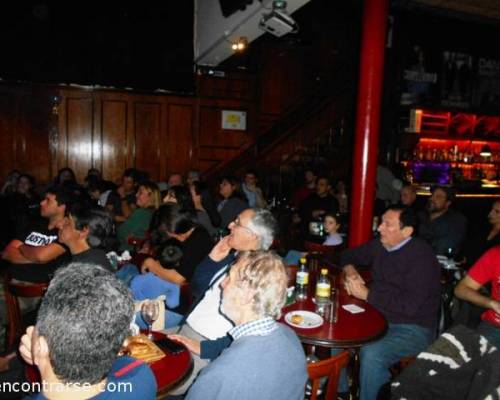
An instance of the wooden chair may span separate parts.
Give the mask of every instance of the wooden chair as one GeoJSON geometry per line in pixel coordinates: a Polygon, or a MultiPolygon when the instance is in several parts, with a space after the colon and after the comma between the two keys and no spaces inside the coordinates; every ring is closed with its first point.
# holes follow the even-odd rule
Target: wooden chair
{"type": "Polygon", "coordinates": [[[33,283],[13,281],[10,277],[6,276],[4,279],[4,284],[5,298],[7,310],[7,319],[8,323],[7,332],[7,349],[12,349],[16,346],[19,339],[23,333],[25,328],[19,305],[18,297],[34,298],[43,296],[48,287],[48,283],[33,283]]]}
{"type": "Polygon", "coordinates": [[[312,387],[310,400],[317,400],[317,394],[322,378],[326,377],[328,380],[326,388],[326,392],[323,398],[325,400],[333,400],[337,398],[337,391],[339,380],[340,371],[347,366],[350,356],[349,352],[343,350],[343,352],[324,360],[308,364],[307,368],[309,377],[312,382],[312,387]]]}

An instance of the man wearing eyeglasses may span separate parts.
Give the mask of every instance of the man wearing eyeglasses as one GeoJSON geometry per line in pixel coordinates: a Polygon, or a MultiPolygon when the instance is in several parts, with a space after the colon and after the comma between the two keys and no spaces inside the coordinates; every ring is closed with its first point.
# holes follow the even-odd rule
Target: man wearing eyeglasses
{"type": "Polygon", "coordinates": [[[168,330],[179,334],[170,336],[184,343],[193,354],[194,368],[190,378],[186,380],[182,386],[175,390],[170,394],[184,394],[200,370],[219,355],[231,342],[231,338],[227,334],[234,324],[220,311],[221,293],[221,283],[228,274],[230,268],[235,258],[234,251],[239,252],[253,250],[268,250],[271,246],[277,230],[277,222],[268,210],[260,209],[246,209],[240,213],[236,220],[229,224],[230,234],[219,241],[208,255],[196,269],[191,282],[196,299],[193,306],[181,326],[168,330]]]}

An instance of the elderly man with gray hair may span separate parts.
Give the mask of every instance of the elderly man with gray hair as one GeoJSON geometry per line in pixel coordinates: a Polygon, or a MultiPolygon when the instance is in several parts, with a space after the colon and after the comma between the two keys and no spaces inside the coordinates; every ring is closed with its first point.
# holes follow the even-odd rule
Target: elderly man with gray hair
{"type": "Polygon", "coordinates": [[[190,311],[179,328],[171,328],[171,332],[180,333],[171,337],[184,343],[193,354],[194,365],[193,372],[188,380],[180,387],[171,394],[183,394],[201,369],[207,365],[209,361],[214,359],[233,341],[227,332],[233,327],[233,322],[220,312],[221,283],[227,275],[235,258],[233,250],[238,252],[254,250],[268,250],[271,246],[277,230],[277,222],[269,211],[262,209],[246,209],[240,213],[236,219],[229,224],[230,234],[219,241],[214,247],[208,256],[197,267],[191,282],[196,299],[190,311]]]}
{"type": "Polygon", "coordinates": [[[305,383],[307,379],[306,362],[304,353],[296,334],[289,328],[276,322],[280,315],[284,304],[287,284],[287,274],[281,258],[272,252],[262,251],[241,252],[229,273],[222,282],[222,299],[221,310],[235,325],[229,332],[234,340],[230,347],[224,350],[220,356],[203,370],[188,392],[186,400],[224,400],[228,399],[249,400],[257,399],[264,400],[303,400],[305,383]]]}

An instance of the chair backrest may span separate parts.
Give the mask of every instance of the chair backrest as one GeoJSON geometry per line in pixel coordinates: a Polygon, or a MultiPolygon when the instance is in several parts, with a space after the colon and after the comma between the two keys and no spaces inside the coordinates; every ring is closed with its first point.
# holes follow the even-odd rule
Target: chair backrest
{"type": "Polygon", "coordinates": [[[328,246],[308,241],[305,241],[304,245],[305,249],[309,252],[318,253],[331,253],[337,251],[338,247],[339,246],[328,246]]]}
{"type": "Polygon", "coordinates": [[[318,391],[322,378],[328,378],[327,387],[325,395],[322,399],[327,400],[333,400],[337,398],[337,389],[339,381],[339,377],[341,369],[347,366],[349,359],[349,353],[345,351],[343,352],[324,360],[308,364],[307,368],[309,377],[312,382],[312,387],[310,400],[316,400],[318,391]]]}
{"type": "Polygon", "coordinates": [[[5,302],[6,300],[8,326],[7,331],[7,348],[10,349],[17,345],[18,340],[22,334],[24,329],[21,312],[19,306],[18,297],[39,297],[43,296],[48,287],[48,283],[33,283],[13,281],[10,277],[6,276],[4,280],[5,302]]]}

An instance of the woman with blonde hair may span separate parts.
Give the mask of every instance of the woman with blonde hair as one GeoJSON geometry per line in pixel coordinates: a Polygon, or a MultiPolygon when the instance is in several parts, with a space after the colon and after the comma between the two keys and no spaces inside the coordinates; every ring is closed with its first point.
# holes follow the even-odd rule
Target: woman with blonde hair
{"type": "Polygon", "coordinates": [[[161,201],[160,192],[158,186],[152,182],[146,181],[141,183],[140,184],[136,196],[136,203],[137,207],[132,213],[127,220],[120,225],[117,230],[117,236],[120,243],[120,251],[133,250],[133,246],[128,243],[130,237],[141,239],[145,238],[152,217],[155,210],[159,208],[161,201]]]}

